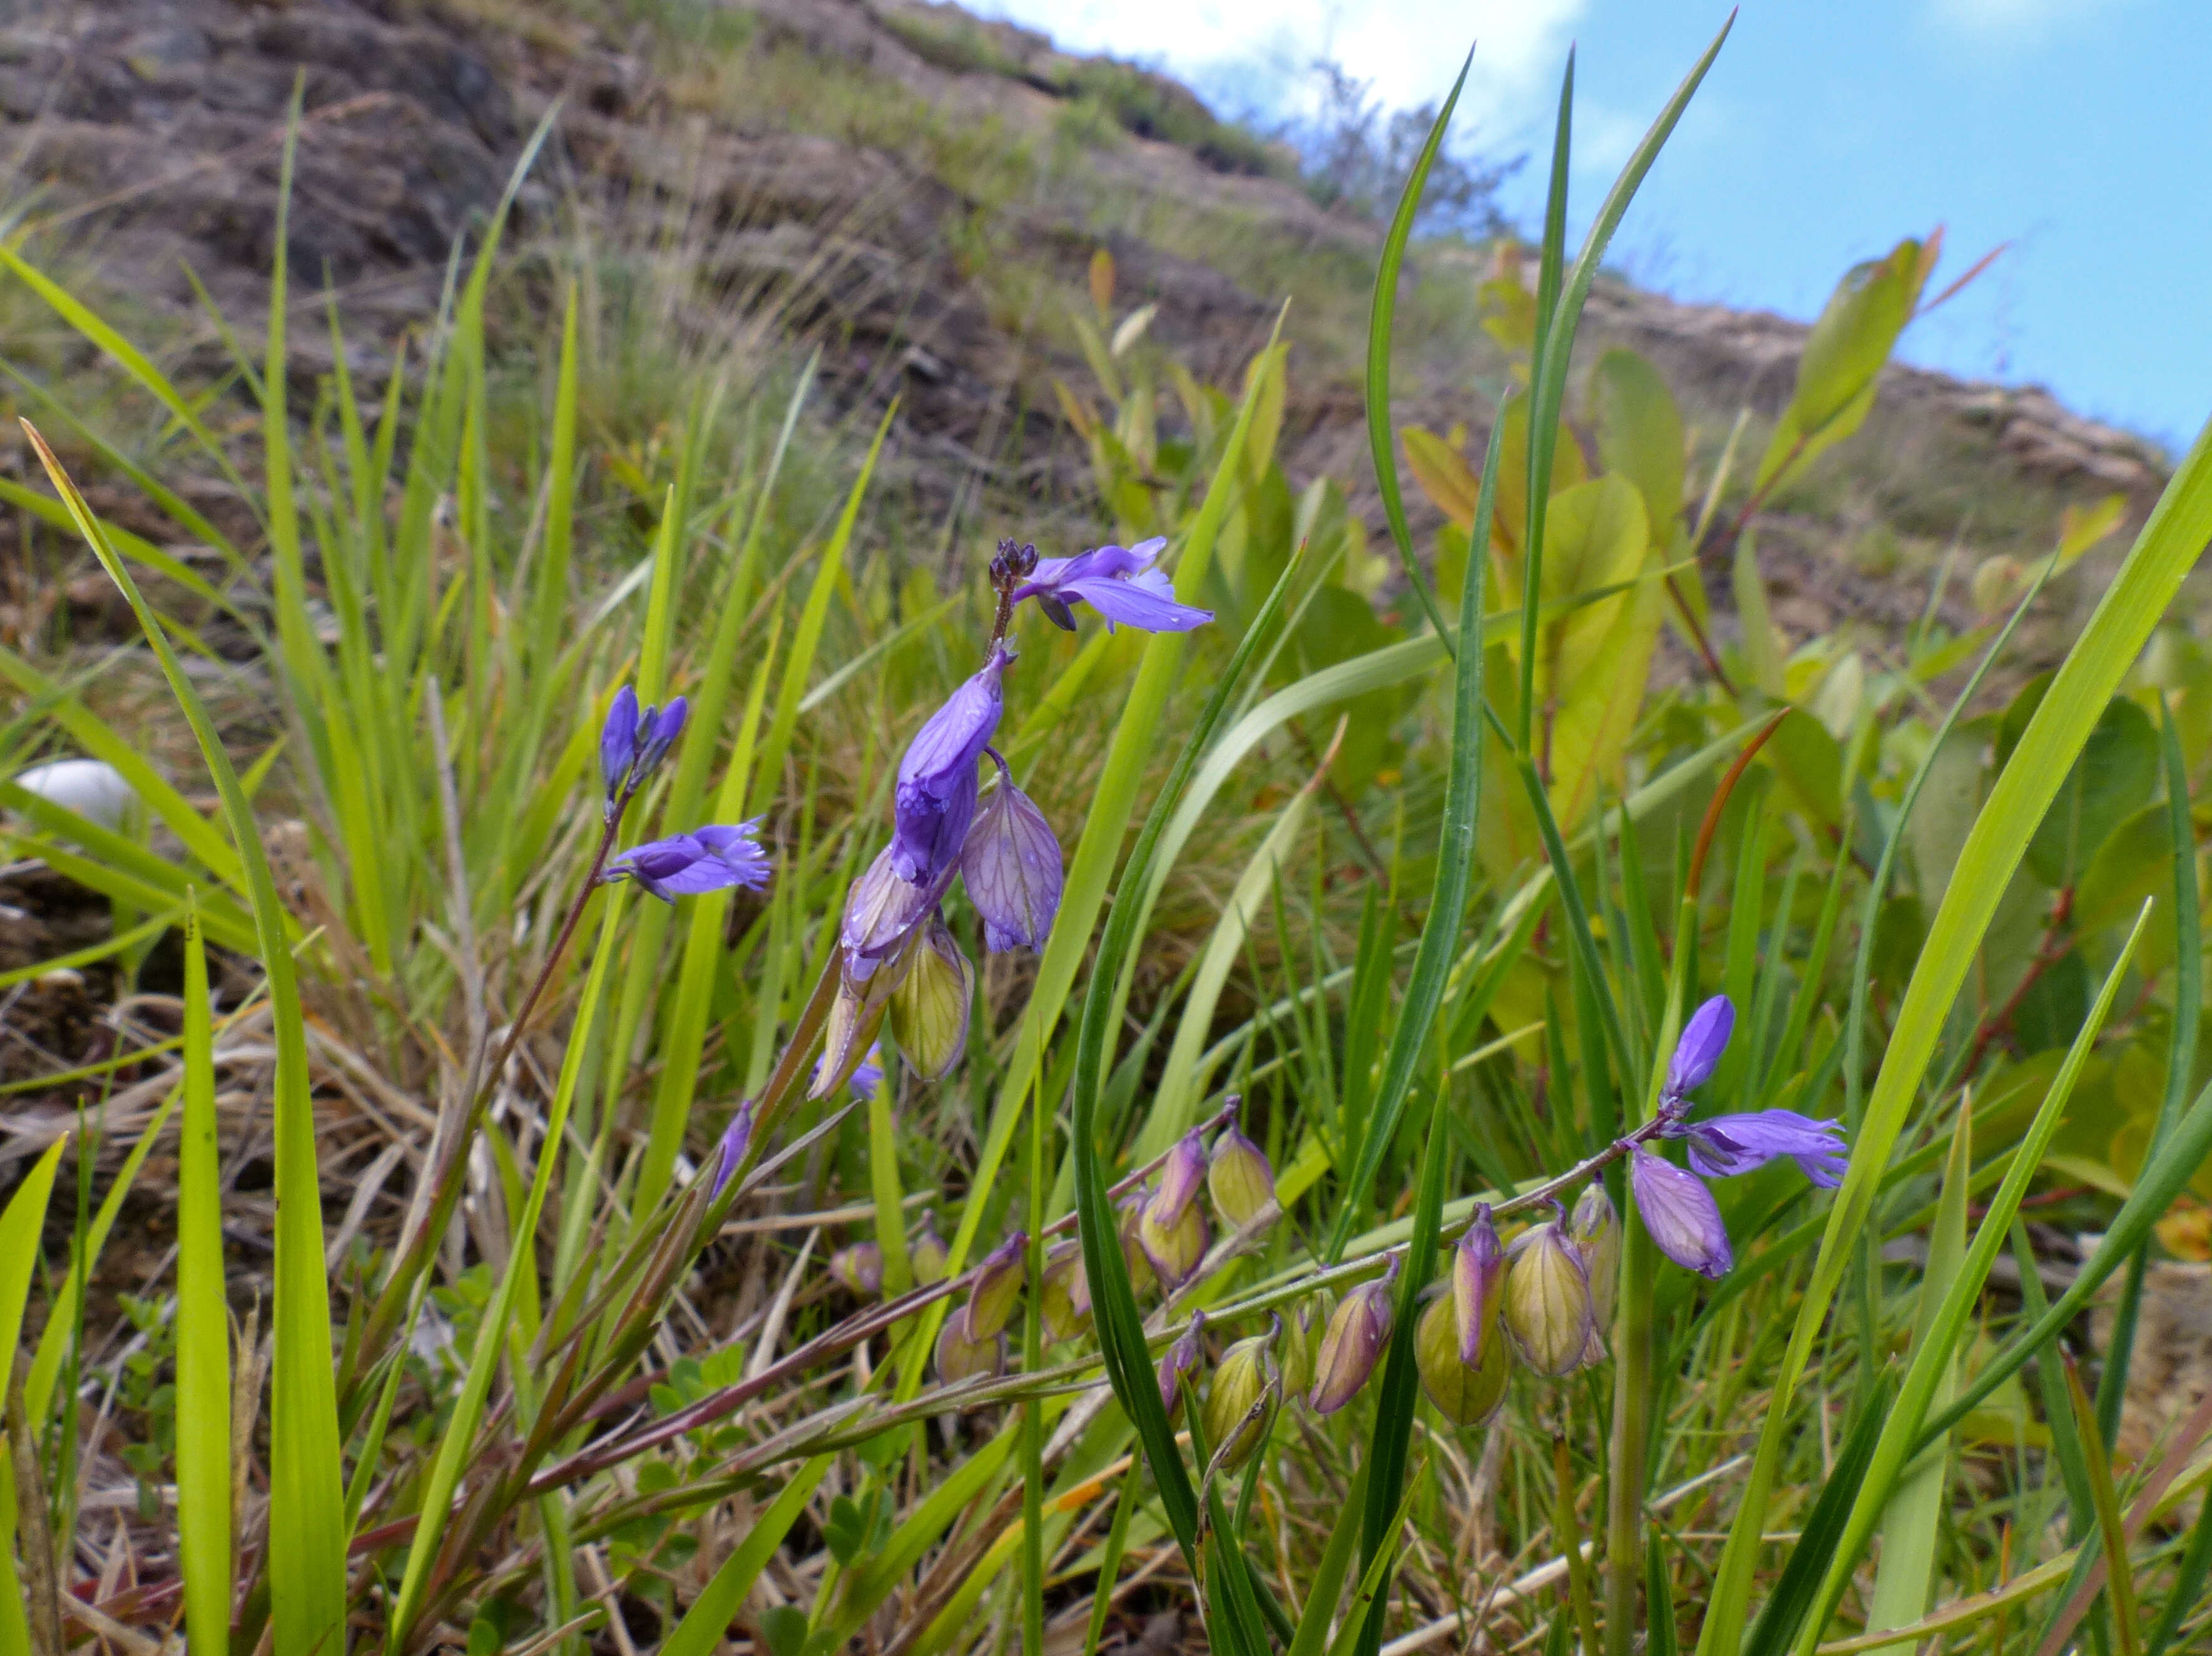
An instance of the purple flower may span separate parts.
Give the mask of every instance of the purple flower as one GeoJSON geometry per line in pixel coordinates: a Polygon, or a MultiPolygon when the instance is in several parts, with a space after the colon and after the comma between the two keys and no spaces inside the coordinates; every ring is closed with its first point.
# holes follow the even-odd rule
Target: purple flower
{"type": "Polygon", "coordinates": [[[717,1169],[711,1191],[713,1196],[719,1197],[732,1178],[746,1157],[754,1125],[753,1101],[747,1099],[740,1102],[721,1137],[717,1169]]]}
{"type": "Polygon", "coordinates": [[[1693,1124],[1677,1124],[1667,1129],[1666,1136],[1687,1138],[1690,1166],[1706,1178],[1731,1176],[1753,1171],[1779,1155],[1792,1157],[1812,1183],[1827,1189],[1838,1186],[1849,1163],[1841,1127],[1836,1120],[1817,1120],[1788,1110],[1773,1109],[1720,1116],[1693,1124]]]}
{"type": "Polygon", "coordinates": [[[1716,1280],[1729,1269],[1734,1261],[1729,1240],[1715,1200],[1701,1179],[1638,1146],[1631,1152],[1629,1176],[1638,1214],[1659,1250],[1680,1265],[1716,1280]]]}
{"type": "Polygon", "coordinates": [[[848,894],[840,934],[846,978],[853,984],[865,984],[884,961],[897,954],[916,928],[933,913],[952,871],[949,865],[932,885],[917,886],[900,876],[894,869],[895,846],[887,846],[854,882],[848,894]]]}
{"type": "Polygon", "coordinates": [[[1002,711],[1001,679],[1012,656],[1001,645],[977,673],[963,684],[915,736],[900,763],[896,786],[895,831],[888,866],[900,879],[917,886],[933,886],[958,857],[975,814],[978,791],[977,764],[997,728],[1002,711]]]}
{"type": "Polygon", "coordinates": [[[1213,619],[1212,612],[1177,603],[1168,575],[1152,566],[1167,541],[1157,537],[1128,549],[1109,545],[1070,557],[1039,560],[1030,580],[1012,592],[1013,603],[1033,596],[1053,623],[1072,632],[1075,625],[1070,606],[1076,601],[1088,601],[1105,619],[1110,632],[1119,622],[1151,632],[1188,631],[1213,619]]]}
{"type": "Polygon", "coordinates": [[[734,886],[759,890],[767,884],[770,871],[769,859],[753,837],[759,818],[738,825],[707,825],[690,832],[645,843],[611,860],[600,876],[603,883],[627,877],[653,896],[667,902],[680,895],[701,894],[734,886]]]}
{"type": "Polygon", "coordinates": [[[1372,1373],[1389,1336],[1395,1318],[1392,1287],[1399,1269],[1400,1257],[1393,1253],[1382,1276],[1359,1284],[1338,1305],[1328,1324],[1316,1363],[1316,1379],[1307,1401],[1313,1412],[1327,1416],[1346,1406],[1372,1373]]]}
{"type": "Polygon", "coordinates": [[[1202,1336],[1206,1318],[1203,1310],[1194,1311],[1185,1333],[1172,1343],[1159,1362],[1156,1373],[1163,1408],[1171,1416],[1186,1383],[1197,1369],[1205,1354],[1202,1336]]]}
{"type": "Polygon", "coordinates": [[[984,923],[985,947],[993,953],[1041,948],[1055,917],[1064,883],[1060,847],[1048,822],[1030,798],[1016,787],[1004,761],[993,752],[1000,771],[1000,784],[981,804],[960,849],[959,865],[970,899],[984,923]]]}
{"type": "Polygon", "coordinates": [[[665,709],[641,708],[634,689],[625,685],[614,697],[601,734],[600,752],[604,788],[609,814],[646,782],[680,734],[688,715],[688,703],[683,697],[673,697],[665,709]]]}
{"type": "Polygon", "coordinates": [[[1504,1252],[1487,1204],[1477,1204],[1471,1224],[1454,1252],[1450,1279],[1458,1330],[1460,1361],[1468,1367],[1479,1367],[1498,1312],[1506,1263],[1504,1252]]]}
{"type": "MultiPolygon", "coordinates": [[[[884,1073],[880,1060],[880,1042],[869,1045],[866,1056],[848,1078],[847,1082],[852,1092],[863,1100],[872,1100],[883,1081],[884,1073]]],[[[811,1084],[814,1090],[811,1096],[819,1097],[830,1090],[825,1085],[831,1074],[830,1068],[834,1054],[826,1049],[816,1062],[811,1084]]]]}
{"type": "Polygon", "coordinates": [[[1711,997],[1697,1009],[1684,1029],[1671,1057],[1662,1095],[1662,1109],[1680,1109],[1688,1093],[1710,1078],[1720,1062],[1732,1032],[1735,1014],[1731,1001],[1724,995],[1711,997]]]}

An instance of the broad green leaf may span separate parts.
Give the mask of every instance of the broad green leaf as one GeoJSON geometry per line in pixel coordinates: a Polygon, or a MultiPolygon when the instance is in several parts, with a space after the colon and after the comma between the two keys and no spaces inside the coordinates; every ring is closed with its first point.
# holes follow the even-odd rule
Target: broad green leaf
{"type": "Polygon", "coordinates": [[[1680,517],[1685,483],[1685,433],[1680,412],[1666,382],[1647,358],[1623,347],[1606,351],[1592,370],[1590,384],[1600,454],[1606,470],[1626,476],[1641,491],[1655,540],[1666,541],[1680,517]]]}
{"type": "MultiPolygon", "coordinates": [[[[2158,773],[2158,739],[2147,712],[2133,700],[2118,696],[2109,701],[2032,840],[2027,855],[2028,868],[2046,885],[2056,888],[2073,885],[2118,823],[2148,802],[2158,773]]],[[[2005,714],[1997,734],[2000,757],[2008,756],[2051,686],[2047,674],[2025,687],[2005,714]]]]}
{"type": "Polygon", "coordinates": [[[1746,670],[1752,684],[1772,700],[1787,699],[1784,648],[1771,618],[1764,582],[1759,570],[1753,533],[1747,530],[1737,539],[1733,563],[1733,586],[1741,635],[1741,646],[1746,670]]]}

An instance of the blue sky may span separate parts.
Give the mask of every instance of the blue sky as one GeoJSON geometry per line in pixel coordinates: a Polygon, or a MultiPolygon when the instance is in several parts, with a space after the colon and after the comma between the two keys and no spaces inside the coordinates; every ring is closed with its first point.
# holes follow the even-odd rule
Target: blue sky
{"type": "MultiPolygon", "coordinates": [[[[1905,357],[1972,378],[2048,384],[2072,408],[2148,435],[2178,454],[2212,409],[2212,6],[2190,0],[1751,0],[1615,242],[1613,258],[1642,282],[1677,295],[1811,317],[1848,265],[1944,223],[1946,255],[1931,292],[2000,241],[2011,247],[1975,285],[1905,335],[1905,357]]],[[[1148,60],[1185,76],[1222,106],[1283,107],[1302,96],[1298,66],[1319,52],[1333,56],[1393,106],[1441,97],[1470,38],[1479,47],[1459,128],[1488,154],[1534,153],[1508,200],[1522,222],[1537,219],[1550,116],[1565,49],[1578,41],[1573,219],[1583,222],[1638,137],[1725,15],[1725,7],[1668,0],[993,0],[971,4],[1048,31],[1066,46],[1148,60]]]]}

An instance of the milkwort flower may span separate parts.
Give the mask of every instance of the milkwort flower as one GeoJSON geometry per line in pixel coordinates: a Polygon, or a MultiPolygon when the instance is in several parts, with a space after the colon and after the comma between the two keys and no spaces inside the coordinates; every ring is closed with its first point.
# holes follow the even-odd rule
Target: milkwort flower
{"type": "Polygon", "coordinates": [[[634,689],[625,685],[614,697],[602,732],[600,752],[606,820],[612,821],[629,798],[644,784],[680,735],[688,715],[688,702],[682,697],[674,697],[665,708],[641,707],[634,689]]]}
{"type": "Polygon", "coordinates": [[[1060,849],[1051,826],[1034,801],[1014,783],[1010,767],[995,749],[985,748],[1000,772],[998,786],[981,801],[959,851],[958,864],[969,898],[984,924],[985,947],[993,953],[1041,948],[1056,916],[1065,880],[1060,849]]]}
{"type": "Polygon", "coordinates": [[[1188,631],[1212,620],[1212,612],[1176,602],[1170,578],[1153,565],[1167,542],[1157,537],[1128,549],[1109,545],[1068,557],[1036,560],[1030,578],[1013,591],[1012,603],[1033,597],[1048,618],[1066,631],[1076,630],[1071,605],[1085,601],[1099,612],[1111,632],[1119,623],[1152,632],[1188,631]]]}
{"type": "Polygon", "coordinates": [[[927,889],[934,886],[955,866],[975,814],[978,794],[977,766],[995,731],[1003,710],[1002,679],[1013,656],[1000,642],[980,671],[962,685],[918,733],[900,762],[895,792],[895,829],[890,855],[890,870],[909,885],[927,889]]]}
{"type": "Polygon", "coordinates": [[[705,825],[691,831],[644,843],[611,860],[599,875],[600,884],[627,878],[653,896],[671,903],[678,895],[696,895],[738,886],[757,891],[768,884],[771,866],[768,855],[754,837],[760,819],[737,825],[705,825]]]}

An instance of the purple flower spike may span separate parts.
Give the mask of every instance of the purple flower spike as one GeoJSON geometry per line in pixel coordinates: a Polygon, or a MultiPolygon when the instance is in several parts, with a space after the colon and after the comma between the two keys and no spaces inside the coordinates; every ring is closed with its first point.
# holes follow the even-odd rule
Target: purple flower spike
{"type": "Polygon", "coordinates": [[[1791,1156],[1812,1183],[1827,1189],[1838,1186],[1849,1163],[1841,1124],[1833,1119],[1818,1120],[1787,1110],[1773,1109],[1726,1115],[1670,1130],[1667,1135],[1687,1138],[1690,1166],[1704,1177],[1725,1177],[1752,1172],[1778,1156],[1791,1156]]]}
{"type": "Polygon", "coordinates": [[[731,1119],[720,1141],[719,1161],[711,1192],[713,1196],[719,1197],[747,1155],[754,1126],[753,1101],[747,1099],[740,1102],[731,1119]]]}
{"type": "Polygon", "coordinates": [[[1735,1015],[1731,1001],[1724,995],[1712,997],[1698,1008],[1684,1029],[1671,1057],[1662,1093],[1662,1105],[1680,1106],[1688,1093],[1710,1078],[1720,1062],[1731,1035],[1735,1015]]]}
{"type": "Polygon", "coordinates": [[[1638,1214],[1659,1250],[1677,1263],[1709,1278],[1718,1279],[1733,1266],[1732,1251],[1723,1222],[1711,1192],[1699,1178],[1638,1147],[1631,1153],[1629,1174],[1638,1214]]]}
{"type": "Polygon", "coordinates": [[[896,824],[890,859],[890,870],[911,885],[930,887],[957,861],[975,815],[978,792],[976,766],[996,729],[1003,709],[1001,679],[1012,657],[1001,645],[976,674],[962,685],[917,734],[901,761],[896,787],[896,824]]]}
{"type": "Polygon", "coordinates": [[[641,708],[634,689],[625,685],[612,699],[599,744],[607,815],[611,821],[623,802],[643,786],[680,735],[688,716],[688,702],[682,697],[674,697],[665,709],[641,708]]]}
{"type": "Polygon", "coordinates": [[[1041,948],[1050,930],[1060,898],[1064,880],[1060,847],[1049,824],[1034,802],[1014,784],[1001,759],[1000,784],[977,811],[960,850],[959,864],[970,899],[984,923],[985,947],[993,953],[1041,948]]]}
{"type": "Polygon", "coordinates": [[[1158,537],[1127,549],[1115,545],[1103,546],[1071,557],[1039,560],[1030,580],[1013,592],[1012,602],[1033,596],[1054,624],[1070,631],[1075,628],[1070,606],[1076,601],[1089,602],[1105,619],[1110,632],[1119,622],[1150,632],[1188,631],[1213,619],[1212,612],[1177,603],[1168,575],[1152,566],[1167,541],[1158,537]]]}
{"type": "Polygon", "coordinates": [[[770,872],[770,861],[753,837],[758,818],[738,825],[707,825],[690,832],[642,843],[610,861],[600,877],[603,883],[627,877],[652,895],[671,902],[676,896],[700,894],[736,886],[757,891],[767,885],[770,872]]]}

